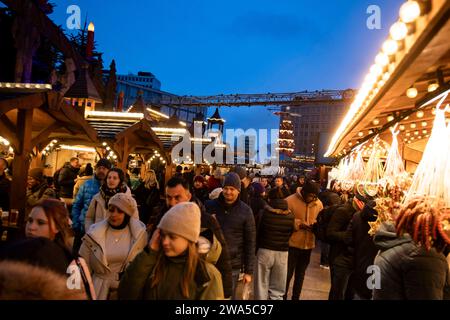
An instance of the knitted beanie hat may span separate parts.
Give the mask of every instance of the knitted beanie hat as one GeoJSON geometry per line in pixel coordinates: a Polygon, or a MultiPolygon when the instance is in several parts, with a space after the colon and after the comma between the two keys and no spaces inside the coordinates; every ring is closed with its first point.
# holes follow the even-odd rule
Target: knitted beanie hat
{"type": "Polygon", "coordinates": [[[96,167],[97,168],[101,166],[107,168],[107,169],[111,169],[112,165],[110,161],[104,158],[102,158],[97,162],[96,167]]]}
{"type": "Polygon", "coordinates": [[[201,218],[201,214],[200,209],[197,204],[190,202],[183,202],[179,203],[168,210],[164,215],[157,227],[163,230],[163,231],[175,234],[195,243],[197,242],[200,234],[201,218]]]}
{"type": "Polygon", "coordinates": [[[224,187],[230,186],[235,188],[236,189],[240,192],[241,190],[241,180],[237,173],[233,172],[229,172],[225,177],[224,183],[223,186],[224,187]]]}
{"type": "Polygon", "coordinates": [[[135,200],[131,195],[124,193],[116,193],[115,195],[111,197],[108,203],[108,205],[112,205],[116,207],[122,211],[124,213],[130,216],[131,217],[135,217],[137,210],[137,204],[135,200]]]}

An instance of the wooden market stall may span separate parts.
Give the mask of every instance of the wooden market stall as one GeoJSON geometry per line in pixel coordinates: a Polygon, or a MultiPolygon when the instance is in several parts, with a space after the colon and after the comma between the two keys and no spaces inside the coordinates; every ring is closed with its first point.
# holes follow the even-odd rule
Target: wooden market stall
{"type": "Polygon", "coordinates": [[[432,129],[436,105],[439,101],[443,107],[450,102],[450,43],[450,2],[443,0],[431,0],[427,1],[409,1],[401,8],[399,20],[391,27],[389,37],[384,44],[349,110],[329,145],[326,155],[340,158],[359,147],[368,152],[371,139],[378,135],[381,139],[389,142],[391,135],[389,128],[398,123],[400,149],[408,171],[412,172],[420,161],[423,151],[432,129]]]}

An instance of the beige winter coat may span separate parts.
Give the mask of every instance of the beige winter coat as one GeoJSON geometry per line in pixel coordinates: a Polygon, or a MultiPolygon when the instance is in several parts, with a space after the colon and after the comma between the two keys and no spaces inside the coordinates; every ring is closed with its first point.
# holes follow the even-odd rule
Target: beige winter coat
{"type": "MultiPolygon", "coordinates": [[[[316,219],[319,213],[323,208],[323,206],[320,200],[317,200],[307,204],[299,193],[295,193],[286,198],[288,205],[289,210],[293,212],[294,216],[298,223],[312,228],[312,226],[316,221],[316,219]]],[[[296,231],[291,236],[289,242],[289,246],[300,249],[313,249],[315,246],[315,236],[311,229],[306,229],[298,228],[298,224],[296,224],[296,231]]]]}
{"type": "MultiPolygon", "coordinates": [[[[79,251],[79,255],[84,258],[91,271],[94,288],[97,296],[97,300],[106,300],[108,295],[111,284],[119,281],[119,273],[112,272],[108,266],[105,252],[106,244],[106,232],[109,227],[108,220],[104,220],[98,223],[94,224],[83,238],[83,242],[79,251]]],[[[129,225],[131,236],[131,245],[130,250],[123,264],[122,273],[129,264],[144,248],[147,244],[148,240],[145,225],[137,219],[131,217],[129,225]]]]}
{"type": "MultiPolygon", "coordinates": [[[[86,213],[85,222],[85,230],[88,231],[90,226],[95,223],[97,223],[109,217],[109,213],[105,205],[105,201],[99,192],[93,197],[86,213]]],[[[139,219],[139,215],[137,207],[132,217],[139,219]]],[[[127,190],[125,193],[131,196],[131,191],[127,186],[127,190]]]]}
{"type": "Polygon", "coordinates": [[[81,186],[87,181],[92,179],[93,177],[93,175],[89,175],[91,176],[85,176],[79,177],[76,179],[75,180],[76,183],[75,183],[73,191],[73,199],[75,199],[78,192],[81,186]]]}

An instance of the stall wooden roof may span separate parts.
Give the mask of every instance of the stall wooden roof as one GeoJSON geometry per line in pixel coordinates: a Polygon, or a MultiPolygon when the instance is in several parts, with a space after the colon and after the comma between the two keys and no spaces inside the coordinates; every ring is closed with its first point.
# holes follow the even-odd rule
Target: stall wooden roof
{"type": "MultiPolygon", "coordinates": [[[[431,0],[431,11],[423,17],[418,18],[415,25],[416,32],[404,40],[404,48],[395,55],[395,61],[390,64],[388,70],[390,77],[367,104],[360,107],[357,114],[349,123],[334,144],[330,144],[328,154],[335,156],[340,156],[348,152],[353,148],[378,134],[385,140],[389,141],[390,137],[389,127],[396,123],[403,126],[399,138],[401,142],[412,143],[418,140],[426,140],[431,130],[434,117],[431,106],[421,109],[424,113],[423,117],[417,117],[416,112],[422,99],[439,93],[439,90],[431,93],[426,92],[430,81],[437,81],[437,72],[441,72],[443,83],[448,84],[450,80],[450,1],[436,0],[431,0]],[[406,90],[413,85],[418,89],[418,96],[413,99],[406,97],[406,90]],[[394,116],[394,120],[388,122],[388,116],[394,116]],[[374,119],[379,119],[378,125],[373,123],[374,119]],[[411,136],[415,138],[411,142],[411,136]]],[[[449,103],[449,97],[444,103],[449,103]]]]}
{"type": "Polygon", "coordinates": [[[17,98],[0,101],[0,125],[2,136],[9,140],[13,149],[17,150],[24,141],[20,141],[16,133],[20,131],[18,117],[19,110],[32,110],[31,127],[32,134],[32,139],[30,143],[31,148],[35,146],[42,145],[46,142],[56,138],[79,143],[82,142],[97,142],[97,133],[87,122],[82,114],[66,103],[62,96],[54,92],[46,92],[28,95],[24,95],[17,98]]]}

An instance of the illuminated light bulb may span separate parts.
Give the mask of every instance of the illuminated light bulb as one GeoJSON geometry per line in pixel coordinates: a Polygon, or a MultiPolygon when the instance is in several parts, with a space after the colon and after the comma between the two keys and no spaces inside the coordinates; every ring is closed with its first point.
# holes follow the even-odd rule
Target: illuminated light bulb
{"type": "Polygon", "coordinates": [[[413,137],[411,137],[411,140],[415,140],[415,138],[413,137]]]}
{"type": "Polygon", "coordinates": [[[418,94],[418,90],[414,87],[411,87],[407,89],[406,93],[407,97],[411,98],[411,99],[415,98],[418,94]]]}
{"type": "Polygon", "coordinates": [[[424,112],[421,110],[417,112],[416,115],[418,118],[422,118],[424,116],[424,112]]]}
{"type": "Polygon", "coordinates": [[[111,148],[108,146],[107,148],[106,146],[106,149],[108,152],[111,148]]]}
{"type": "Polygon", "coordinates": [[[426,127],[427,126],[427,122],[425,121],[424,121],[421,123],[422,127],[426,127]]]}
{"type": "Polygon", "coordinates": [[[364,136],[363,135],[363,132],[359,132],[358,135],[360,137],[364,136]]]}
{"type": "Polygon", "coordinates": [[[373,134],[373,130],[369,130],[368,132],[369,134],[373,134]]]}
{"type": "Polygon", "coordinates": [[[431,112],[434,116],[436,113],[436,109],[433,108],[431,112]]]}
{"type": "Polygon", "coordinates": [[[56,140],[52,140],[52,141],[55,145],[58,141],[56,140]]]}
{"type": "Polygon", "coordinates": [[[422,136],[418,136],[418,139],[422,139],[422,136]]]}
{"type": "Polygon", "coordinates": [[[415,135],[419,135],[419,131],[415,131],[414,134],[415,135]]]}
{"type": "Polygon", "coordinates": [[[408,132],[407,131],[406,136],[410,137],[408,136],[412,135],[408,132]]]}
{"type": "Polygon", "coordinates": [[[370,73],[376,77],[377,78],[381,75],[383,70],[382,71],[382,67],[377,64],[374,64],[370,69],[370,73]]]}
{"type": "Polygon", "coordinates": [[[415,129],[416,128],[416,124],[415,123],[411,123],[410,126],[410,128],[415,129]]]}
{"type": "Polygon", "coordinates": [[[398,21],[391,26],[390,30],[390,34],[393,40],[399,41],[404,39],[407,35],[408,31],[408,29],[405,23],[400,21],[398,21]]]}
{"type": "Polygon", "coordinates": [[[407,1],[407,2],[403,4],[400,8],[399,15],[401,20],[405,23],[410,23],[414,21],[420,16],[421,12],[420,6],[418,2],[416,1],[407,1]]]}
{"type": "Polygon", "coordinates": [[[46,155],[46,151],[42,151],[42,155],[46,155]]]}
{"type": "Polygon", "coordinates": [[[117,155],[114,155],[113,158],[116,159],[117,159],[117,155]]]}
{"type": "Polygon", "coordinates": [[[160,158],[161,162],[163,159],[161,156],[160,158]]]}
{"type": "Polygon", "coordinates": [[[404,140],[405,142],[409,140],[407,139],[406,137],[404,140]]]}
{"type": "Polygon", "coordinates": [[[381,52],[380,53],[379,52],[375,58],[375,63],[381,67],[383,67],[389,64],[389,58],[385,53],[381,52]]]}
{"type": "Polygon", "coordinates": [[[399,128],[402,132],[403,131],[405,130],[405,126],[404,125],[400,125],[399,128]]]}
{"type": "Polygon", "coordinates": [[[423,134],[427,134],[427,130],[422,130],[422,132],[423,134]]]}
{"type": "Polygon", "coordinates": [[[375,125],[378,125],[380,123],[379,119],[375,119],[371,122],[375,125]]]}
{"type": "Polygon", "coordinates": [[[391,115],[387,117],[387,121],[390,122],[394,120],[394,117],[391,115]]]}
{"type": "Polygon", "coordinates": [[[438,89],[439,85],[437,83],[433,82],[429,84],[427,90],[428,92],[432,92],[438,89]]]}
{"type": "Polygon", "coordinates": [[[409,116],[408,116],[404,118],[404,120],[408,120],[409,118],[409,116]]]}
{"type": "Polygon", "coordinates": [[[386,81],[389,79],[390,75],[390,74],[391,73],[387,72],[383,74],[383,80],[386,81]]]}
{"type": "Polygon", "coordinates": [[[383,43],[383,44],[382,48],[384,53],[388,55],[392,55],[396,53],[398,50],[398,44],[395,40],[389,39],[383,43]]]}
{"type": "Polygon", "coordinates": [[[102,143],[103,146],[107,146],[107,143],[105,142],[102,143]]]}

